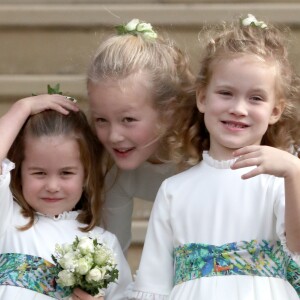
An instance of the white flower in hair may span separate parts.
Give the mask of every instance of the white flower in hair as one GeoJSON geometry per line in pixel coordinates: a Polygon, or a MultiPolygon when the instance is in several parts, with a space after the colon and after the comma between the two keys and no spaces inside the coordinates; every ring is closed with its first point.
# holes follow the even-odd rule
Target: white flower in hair
{"type": "Polygon", "coordinates": [[[120,25],[116,26],[119,35],[131,34],[132,35],[136,36],[140,35],[146,38],[152,39],[156,39],[157,38],[157,34],[153,29],[151,24],[145,22],[138,19],[133,19],[125,25],[120,25]]]}
{"type": "Polygon", "coordinates": [[[137,26],[137,31],[143,32],[141,31],[147,31],[152,30],[152,25],[150,23],[146,23],[142,22],[141,24],[140,22],[137,26]]]}
{"type": "Polygon", "coordinates": [[[133,19],[125,25],[125,29],[128,31],[133,31],[137,29],[137,26],[139,23],[140,22],[139,19],[133,19]]]}
{"type": "Polygon", "coordinates": [[[248,14],[248,17],[242,20],[242,25],[245,26],[249,26],[254,25],[254,26],[262,28],[262,29],[267,28],[267,25],[262,21],[258,21],[254,15],[250,14],[248,14]]]}

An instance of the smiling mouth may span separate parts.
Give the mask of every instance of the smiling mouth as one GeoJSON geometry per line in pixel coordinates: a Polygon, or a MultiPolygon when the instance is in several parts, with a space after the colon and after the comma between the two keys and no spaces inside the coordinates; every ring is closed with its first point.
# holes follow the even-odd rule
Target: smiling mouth
{"type": "Polygon", "coordinates": [[[133,147],[131,148],[123,149],[119,149],[113,148],[113,151],[118,154],[126,154],[130,152],[135,148],[133,147]]]}
{"type": "Polygon", "coordinates": [[[221,121],[226,127],[233,128],[237,128],[241,129],[249,127],[249,125],[239,122],[229,121],[221,121]]]}
{"type": "Polygon", "coordinates": [[[63,199],[61,198],[43,198],[41,199],[47,202],[55,202],[60,201],[63,199]]]}

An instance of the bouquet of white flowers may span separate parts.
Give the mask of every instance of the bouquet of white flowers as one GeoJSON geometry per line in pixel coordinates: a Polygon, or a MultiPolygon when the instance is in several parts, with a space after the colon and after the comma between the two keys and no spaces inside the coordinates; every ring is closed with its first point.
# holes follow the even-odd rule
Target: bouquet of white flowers
{"type": "Polygon", "coordinates": [[[117,280],[119,271],[117,270],[113,251],[109,247],[104,244],[99,243],[97,239],[86,236],[80,237],[76,237],[75,241],[71,244],[56,245],[55,249],[55,253],[52,258],[56,265],[57,271],[57,276],[56,280],[57,284],[64,288],[64,287],[73,288],[78,287],[84,290],[94,296],[104,296],[104,292],[102,289],[106,288],[111,282],[115,282],[117,280]]]}

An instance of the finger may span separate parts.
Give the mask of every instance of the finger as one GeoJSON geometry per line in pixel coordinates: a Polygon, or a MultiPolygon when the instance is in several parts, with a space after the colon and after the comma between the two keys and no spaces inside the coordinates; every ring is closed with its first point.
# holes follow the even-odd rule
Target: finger
{"type": "Polygon", "coordinates": [[[254,156],[252,157],[247,157],[243,156],[237,160],[231,165],[231,169],[236,169],[248,167],[255,166],[259,166],[262,162],[262,161],[261,157],[254,156]]]}
{"type": "Polygon", "coordinates": [[[256,176],[262,174],[262,173],[259,167],[258,167],[254,169],[249,172],[246,173],[241,176],[242,179],[248,179],[256,176]]]}
{"type": "Polygon", "coordinates": [[[258,151],[260,148],[260,146],[254,145],[250,145],[252,146],[247,146],[234,151],[233,154],[234,157],[237,157],[242,156],[248,154],[252,152],[258,151]]]}

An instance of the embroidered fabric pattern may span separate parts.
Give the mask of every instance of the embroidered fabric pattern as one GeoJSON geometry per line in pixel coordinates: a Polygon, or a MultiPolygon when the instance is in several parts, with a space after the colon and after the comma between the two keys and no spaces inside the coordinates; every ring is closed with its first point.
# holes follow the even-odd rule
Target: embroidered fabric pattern
{"type": "Polygon", "coordinates": [[[203,277],[231,275],[242,275],[261,276],[274,277],[286,279],[291,283],[299,294],[300,285],[299,278],[299,267],[284,251],[279,241],[272,242],[264,240],[260,241],[253,240],[249,242],[245,241],[225,244],[221,246],[191,243],[180,246],[174,249],[175,273],[174,281],[175,285],[191,280],[203,277]]]}
{"type": "Polygon", "coordinates": [[[300,267],[296,262],[291,259],[287,268],[287,279],[297,292],[300,299],[300,267]]]}
{"type": "Polygon", "coordinates": [[[56,299],[61,299],[71,294],[71,290],[67,288],[62,289],[55,283],[56,270],[55,265],[40,257],[15,253],[5,253],[0,255],[0,285],[8,285],[30,289],[36,292],[47,295],[56,299]]]}

